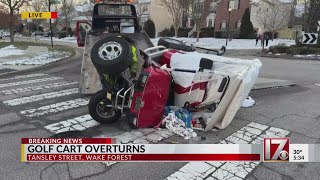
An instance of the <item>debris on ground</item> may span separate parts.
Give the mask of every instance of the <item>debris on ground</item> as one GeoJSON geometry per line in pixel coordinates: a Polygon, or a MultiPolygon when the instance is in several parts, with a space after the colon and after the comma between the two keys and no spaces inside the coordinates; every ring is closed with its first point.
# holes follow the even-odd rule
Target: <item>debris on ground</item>
{"type": "Polygon", "coordinates": [[[192,138],[197,137],[197,134],[193,131],[192,126],[192,117],[191,115],[186,109],[174,107],[175,106],[168,106],[167,108],[166,106],[165,117],[162,122],[162,124],[165,124],[165,127],[172,132],[188,139],[192,138]]]}
{"type": "Polygon", "coordinates": [[[251,107],[255,104],[255,100],[252,99],[252,97],[248,96],[245,100],[242,106],[242,107],[246,108],[251,107]]]}

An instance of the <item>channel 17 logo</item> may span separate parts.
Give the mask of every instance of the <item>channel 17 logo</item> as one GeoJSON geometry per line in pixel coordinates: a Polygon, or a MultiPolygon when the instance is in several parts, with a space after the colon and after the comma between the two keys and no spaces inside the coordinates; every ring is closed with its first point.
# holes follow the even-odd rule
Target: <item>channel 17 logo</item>
{"type": "Polygon", "coordinates": [[[264,161],[289,161],[289,138],[265,138],[264,141],[264,161]]]}

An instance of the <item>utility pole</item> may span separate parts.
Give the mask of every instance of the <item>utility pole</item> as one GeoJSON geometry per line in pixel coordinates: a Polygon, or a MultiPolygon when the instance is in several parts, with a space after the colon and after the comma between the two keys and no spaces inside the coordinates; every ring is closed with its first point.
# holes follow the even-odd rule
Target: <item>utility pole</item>
{"type": "MultiPolygon", "coordinates": [[[[51,45],[53,49],[53,44],[52,31],[52,22],[50,17],[49,22],[50,30],[51,44],[51,45]]],[[[52,4],[51,0],[47,0],[49,1],[48,7],[49,6],[48,8],[50,13],[51,11],[51,2],[52,4]]]]}

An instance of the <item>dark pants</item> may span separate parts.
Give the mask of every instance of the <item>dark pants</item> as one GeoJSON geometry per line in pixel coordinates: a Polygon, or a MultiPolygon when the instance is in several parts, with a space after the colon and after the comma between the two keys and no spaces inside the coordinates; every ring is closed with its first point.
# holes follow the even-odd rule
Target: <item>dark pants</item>
{"type": "Polygon", "coordinates": [[[266,48],[268,45],[268,41],[270,40],[266,40],[266,48]]]}
{"type": "Polygon", "coordinates": [[[259,39],[256,39],[256,46],[257,46],[259,39]]]}

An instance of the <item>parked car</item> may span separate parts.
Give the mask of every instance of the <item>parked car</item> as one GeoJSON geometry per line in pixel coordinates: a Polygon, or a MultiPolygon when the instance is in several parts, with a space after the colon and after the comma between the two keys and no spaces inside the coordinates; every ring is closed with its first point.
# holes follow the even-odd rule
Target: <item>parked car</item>
{"type": "Polygon", "coordinates": [[[38,31],[36,31],[32,33],[31,36],[44,36],[44,32],[38,31]]]}
{"type": "Polygon", "coordinates": [[[44,32],[44,36],[46,37],[50,37],[52,34],[52,38],[53,36],[54,38],[56,33],[54,32],[44,32]]]}

